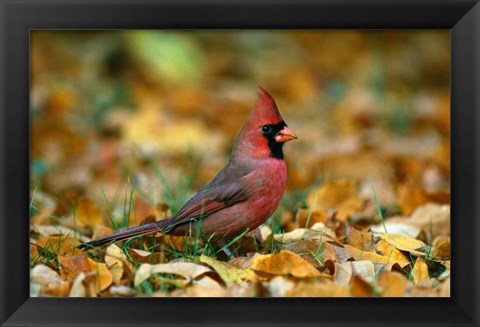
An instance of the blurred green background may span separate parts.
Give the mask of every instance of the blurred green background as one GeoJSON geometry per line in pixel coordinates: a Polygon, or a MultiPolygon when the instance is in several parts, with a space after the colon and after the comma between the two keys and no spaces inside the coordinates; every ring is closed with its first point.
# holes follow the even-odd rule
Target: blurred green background
{"type": "Polygon", "coordinates": [[[88,196],[100,204],[111,198],[121,199],[124,185],[132,184],[153,203],[165,201],[165,192],[174,192],[177,198],[185,199],[210,179],[227,162],[232,143],[255,102],[259,84],[273,95],[285,120],[300,139],[285,146],[285,153],[289,171],[287,206],[300,206],[303,200],[300,195],[323,181],[343,177],[354,178],[362,183],[373,177],[382,203],[395,203],[401,192],[400,187],[419,188],[427,192],[449,190],[450,157],[450,32],[440,31],[55,31],[32,31],[31,36],[31,186],[51,195],[62,204],[55,214],[60,216],[69,211],[79,197],[88,196]]]}

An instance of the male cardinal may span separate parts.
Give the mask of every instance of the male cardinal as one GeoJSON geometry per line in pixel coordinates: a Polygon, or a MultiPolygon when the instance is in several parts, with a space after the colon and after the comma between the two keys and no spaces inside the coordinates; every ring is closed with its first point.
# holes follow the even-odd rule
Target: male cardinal
{"type": "MultiPolygon", "coordinates": [[[[225,246],[226,240],[230,240],[248,230],[252,231],[262,224],[272,215],[279,205],[286,185],[287,171],[283,153],[283,144],[298,137],[288,128],[277,108],[275,101],[267,91],[260,87],[257,102],[246,123],[240,132],[233,147],[230,160],[226,166],[204,187],[194,196],[173,216],[164,220],[132,228],[82,244],[80,247],[84,248],[101,246],[107,243],[124,240],[134,236],[151,234],[159,232],[176,236],[197,235],[197,228],[201,227],[201,232],[212,242],[225,246]]],[[[224,248],[227,255],[231,257],[231,252],[224,248]]]]}

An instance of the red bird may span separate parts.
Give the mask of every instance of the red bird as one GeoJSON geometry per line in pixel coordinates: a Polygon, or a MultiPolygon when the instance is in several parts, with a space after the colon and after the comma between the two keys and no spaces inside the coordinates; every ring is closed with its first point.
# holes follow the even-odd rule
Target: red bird
{"type": "MultiPolygon", "coordinates": [[[[204,187],[194,196],[173,216],[164,220],[128,229],[81,245],[82,248],[95,247],[111,242],[124,240],[134,236],[152,234],[158,232],[177,236],[196,235],[198,225],[206,237],[218,245],[225,246],[226,240],[230,240],[248,230],[252,231],[261,225],[272,215],[279,205],[286,185],[287,171],[283,153],[283,144],[298,137],[288,128],[277,108],[275,101],[267,91],[260,87],[257,102],[246,123],[240,132],[233,147],[230,160],[226,166],[204,187]]],[[[231,256],[230,252],[225,248],[227,255],[231,256]]]]}

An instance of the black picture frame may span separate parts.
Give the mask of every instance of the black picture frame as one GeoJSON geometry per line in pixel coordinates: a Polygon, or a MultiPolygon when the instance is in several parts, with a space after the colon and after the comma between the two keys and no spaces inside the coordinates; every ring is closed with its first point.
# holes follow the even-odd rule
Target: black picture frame
{"type": "Polygon", "coordinates": [[[4,326],[90,326],[203,325],[207,326],[246,325],[276,326],[331,325],[395,325],[476,326],[479,322],[479,176],[480,6],[479,1],[465,0],[403,0],[258,1],[52,1],[0,0],[1,43],[0,82],[1,87],[0,226],[1,235],[0,308],[0,323],[4,326]],[[40,29],[326,29],[449,29],[451,33],[451,159],[452,271],[451,298],[424,298],[360,299],[316,298],[189,299],[155,298],[114,299],[29,298],[28,240],[29,164],[29,31],[40,29]]]}

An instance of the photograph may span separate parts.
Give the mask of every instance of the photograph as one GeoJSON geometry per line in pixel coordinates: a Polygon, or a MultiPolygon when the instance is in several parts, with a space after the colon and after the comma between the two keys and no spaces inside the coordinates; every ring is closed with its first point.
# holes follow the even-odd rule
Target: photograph
{"type": "Polygon", "coordinates": [[[451,189],[451,34],[449,29],[395,30],[90,30],[30,30],[29,48],[29,243],[30,297],[91,297],[114,298],[179,297],[249,298],[346,297],[450,297],[451,189]]]}

